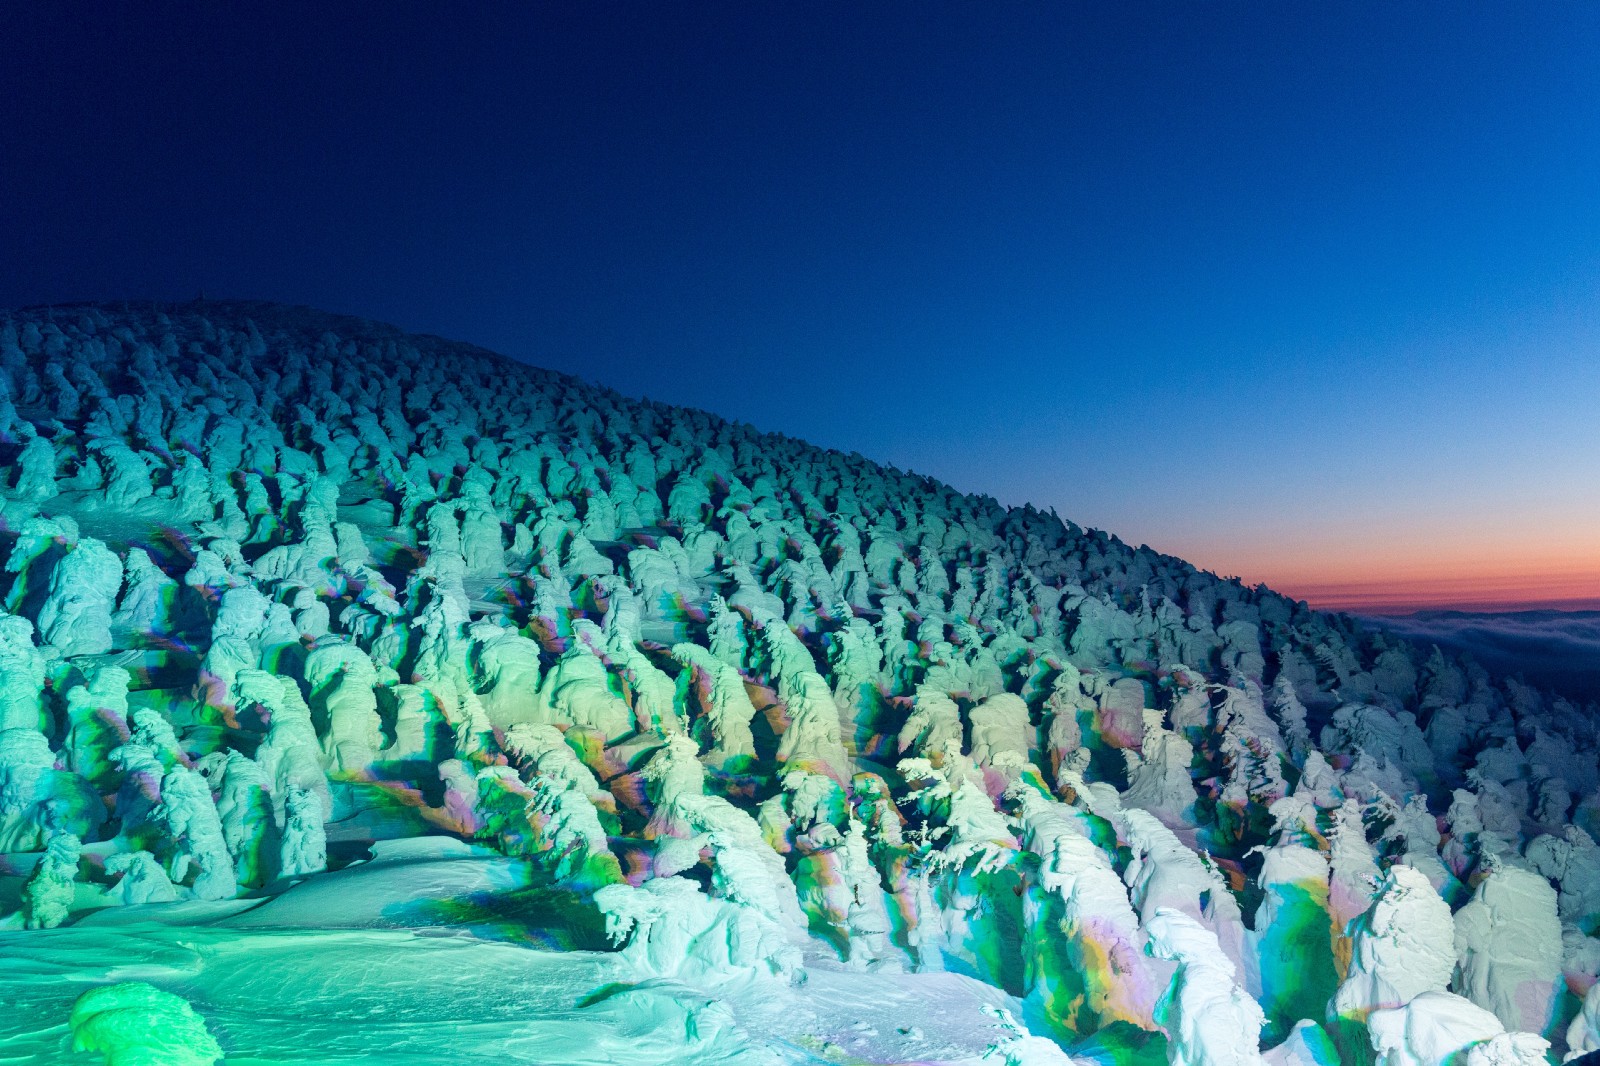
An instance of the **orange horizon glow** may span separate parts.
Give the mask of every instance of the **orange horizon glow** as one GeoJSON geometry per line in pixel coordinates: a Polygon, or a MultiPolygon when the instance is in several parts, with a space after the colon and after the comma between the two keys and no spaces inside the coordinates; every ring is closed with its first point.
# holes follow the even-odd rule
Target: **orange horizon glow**
{"type": "Polygon", "coordinates": [[[1552,536],[1553,529],[1527,532],[1546,536],[1543,544],[1525,543],[1517,549],[1459,539],[1439,542],[1420,537],[1378,548],[1339,536],[1308,536],[1302,543],[1232,543],[1224,545],[1193,545],[1190,560],[1222,574],[1237,575],[1248,584],[1260,583],[1319,609],[1374,614],[1402,614],[1420,610],[1500,611],[1537,609],[1600,610],[1600,536],[1586,530],[1577,536],[1552,536]]]}
{"type": "Polygon", "coordinates": [[[1343,575],[1320,577],[1288,575],[1265,583],[1279,592],[1304,600],[1317,609],[1378,614],[1403,614],[1418,610],[1453,609],[1476,611],[1543,609],[1600,609],[1600,566],[1591,565],[1581,568],[1500,570],[1466,567],[1452,572],[1443,562],[1384,571],[1375,569],[1358,578],[1343,575]]]}
{"type": "Polygon", "coordinates": [[[1491,611],[1546,610],[1600,610],[1600,593],[1594,592],[1592,585],[1575,591],[1569,584],[1543,585],[1519,581],[1508,585],[1462,579],[1454,582],[1403,584],[1348,584],[1289,586],[1272,586],[1277,590],[1320,610],[1379,615],[1404,614],[1427,610],[1491,611]]]}

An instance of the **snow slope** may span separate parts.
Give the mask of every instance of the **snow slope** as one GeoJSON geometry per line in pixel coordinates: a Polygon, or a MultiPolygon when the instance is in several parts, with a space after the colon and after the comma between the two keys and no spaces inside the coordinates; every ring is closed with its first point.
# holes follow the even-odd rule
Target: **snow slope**
{"type": "Polygon", "coordinates": [[[1538,1062],[1594,1046],[1600,950],[1598,712],[1463,659],[1217,576],[1064,520],[694,411],[634,400],[463,345],[301,308],[209,303],[70,307],[0,314],[0,908],[0,1061],[307,1061],[1131,1063],[1538,1062]]]}

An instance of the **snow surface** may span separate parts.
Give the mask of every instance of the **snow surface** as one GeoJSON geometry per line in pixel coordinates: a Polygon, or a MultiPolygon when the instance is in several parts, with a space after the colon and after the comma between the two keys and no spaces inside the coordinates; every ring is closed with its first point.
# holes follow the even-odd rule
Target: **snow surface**
{"type": "Polygon", "coordinates": [[[567,946],[594,942],[596,928],[530,928],[503,899],[516,888],[521,864],[442,836],[380,843],[373,860],[302,882],[281,895],[253,901],[154,905],[96,911],[69,928],[0,934],[0,1045],[6,1061],[97,1062],[93,1053],[63,1054],[68,1014],[81,991],[106,982],[150,981],[187,999],[226,1044],[229,1063],[431,1063],[493,1058],[502,1062],[599,1064],[869,1062],[975,1063],[1012,1036],[995,1012],[1022,1013],[1020,1001],[974,979],[950,973],[875,975],[819,968],[801,985],[735,985],[713,998],[692,986],[669,981],[636,982],[614,953],[567,946]]]}

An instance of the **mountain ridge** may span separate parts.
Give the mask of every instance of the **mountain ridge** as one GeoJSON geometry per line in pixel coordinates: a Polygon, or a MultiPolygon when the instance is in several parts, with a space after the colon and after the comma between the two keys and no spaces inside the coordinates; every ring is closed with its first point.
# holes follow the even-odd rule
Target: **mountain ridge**
{"type": "MultiPolygon", "coordinates": [[[[1405,1055],[1416,1026],[1449,1036],[1454,1051],[1520,1057],[1597,1042],[1587,1003],[1600,971],[1600,876],[1600,712],[1431,649],[1059,518],[707,412],[644,400],[468,345],[313,310],[244,301],[0,311],[0,549],[7,550],[0,631],[1,910],[0,948],[40,952],[39,930],[65,926],[87,953],[136,950],[114,932],[120,908],[183,932],[187,906],[218,906],[220,948],[280,926],[327,938],[377,912],[410,929],[549,942],[580,1001],[598,1007],[615,985],[676,1022],[715,1003],[719,1049],[755,1062],[805,1060],[757,1047],[763,1026],[877,1062],[1064,1061],[1310,1063],[1405,1055]],[[935,988],[950,1017],[885,1027],[842,1004],[876,993],[911,1002],[935,988]],[[347,890],[350,914],[318,914],[347,890]],[[600,923],[615,951],[593,950],[600,923]]],[[[221,973],[182,984],[202,1016],[232,1011],[228,1040],[260,1039],[284,1007],[231,999],[221,973]]],[[[419,1019],[453,1009],[401,974],[396,994],[419,1019]]],[[[504,1054],[516,1041],[493,1025],[453,1054],[504,1054]]],[[[547,1018],[565,1048],[583,1041],[547,1018]]]]}

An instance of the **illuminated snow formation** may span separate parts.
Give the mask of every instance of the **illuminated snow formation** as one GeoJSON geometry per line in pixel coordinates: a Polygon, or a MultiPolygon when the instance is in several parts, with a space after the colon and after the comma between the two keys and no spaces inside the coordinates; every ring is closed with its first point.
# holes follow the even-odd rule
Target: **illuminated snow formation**
{"type": "Polygon", "coordinates": [[[1600,1046],[1600,780],[1595,712],[1435,649],[1405,643],[1028,507],[1009,509],[917,475],[372,323],[269,304],[73,306],[0,315],[0,996],[0,1042],[14,1058],[75,1062],[294,1062],[313,1048],[333,1061],[1039,1063],[1525,1063],[1600,1046]]]}
{"type": "Polygon", "coordinates": [[[107,1066],[210,1066],[223,1057],[223,1050],[208,1031],[203,1019],[183,999],[141,981],[95,987],[81,995],[73,1007],[69,1022],[74,1050],[103,1052],[107,1066]]]}

